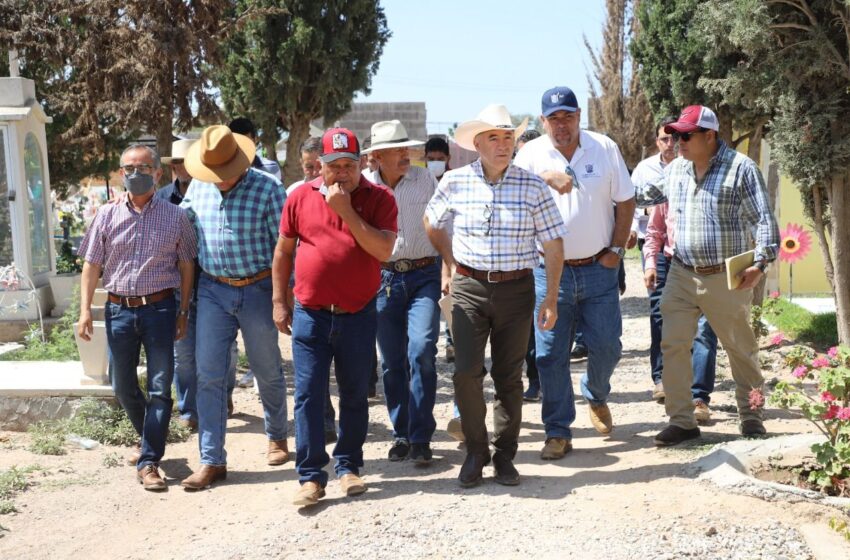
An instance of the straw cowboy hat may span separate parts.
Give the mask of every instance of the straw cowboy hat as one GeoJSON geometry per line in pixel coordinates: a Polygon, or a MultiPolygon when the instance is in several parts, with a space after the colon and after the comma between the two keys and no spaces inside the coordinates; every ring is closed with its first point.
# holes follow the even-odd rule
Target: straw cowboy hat
{"type": "Polygon", "coordinates": [[[246,136],[234,133],[225,125],[215,125],[207,128],[203,131],[201,137],[187,151],[184,162],[187,172],[193,177],[204,182],[223,182],[238,176],[245,172],[251,165],[255,156],[256,148],[253,141],[246,136]]]}
{"type": "Polygon", "coordinates": [[[371,128],[370,144],[369,148],[362,150],[363,154],[386,149],[418,146],[424,145],[424,141],[413,140],[409,139],[407,132],[403,124],[398,120],[376,122],[371,128]]]}
{"type": "Polygon", "coordinates": [[[472,151],[476,151],[474,144],[475,137],[480,133],[492,130],[500,130],[513,131],[515,140],[527,129],[528,120],[527,116],[519,126],[513,126],[509,110],[503,105],[492,104],[481,110],[476,119],[459,124],[455,132],[455,142],[463,148],[472,151]]]}
{"type": "Polygon", "coordinates": [[[171,148],[171,155],[166,157],[161,157],[161,163],[165,164],[169,164],[173,162],[182,162],[185,158],[189,148],[197,141],[193,139],[183,139],[172,142],[171,148]]]}

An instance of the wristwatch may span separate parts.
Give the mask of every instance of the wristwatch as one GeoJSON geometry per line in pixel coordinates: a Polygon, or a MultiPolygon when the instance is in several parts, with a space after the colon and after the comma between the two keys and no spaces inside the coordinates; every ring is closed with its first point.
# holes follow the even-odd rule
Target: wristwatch
{"type": "Polygon", "coordinates": [[[625,250],[623,247],[613,246],[609,246],[611,247],[607,247],[607,250],[612,253],[613,253],[618,256],[621,260],[624,258],[625,254],[625,250]]]}
{"type": "Polygon", "coordinates": [[[769,264],[766,260],[759,260],[754,262],[753,266],[754,266],[759,269],[762,273],[764,273],[769,264]]]}
{"type": "Polygon", "coordinates": [[[189,313],[189,309],[183,310],[184,309],[180,309],[177,313],[178,316],[183,316],[188,317],[189,313]]]}

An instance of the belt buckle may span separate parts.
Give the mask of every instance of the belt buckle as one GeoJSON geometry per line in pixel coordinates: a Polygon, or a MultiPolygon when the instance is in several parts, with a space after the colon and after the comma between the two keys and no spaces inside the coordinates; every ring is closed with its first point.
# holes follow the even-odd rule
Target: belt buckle
{"type": "Polygon", "coordinates": [[[400,259],[394,262],[393,268],[396,272],[400,272],[402,273],[407,272],[413,269],[413,261],[409,259],[400,259]]]}
{"type": "Polygon", "coordinates": [[[492,280],[491,278],[491,274],[496,273],[498,273],[498,271],[487,271],[487,282],[490,283],[498,283],[501,281],[497,280],[492,280]]]}

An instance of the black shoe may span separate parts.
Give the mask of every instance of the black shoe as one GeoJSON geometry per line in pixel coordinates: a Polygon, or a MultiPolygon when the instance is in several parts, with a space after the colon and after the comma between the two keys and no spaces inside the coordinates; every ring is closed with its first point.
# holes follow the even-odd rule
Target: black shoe
{"type": "Polygon", "coordinates": [[[670,425],[655,436],[654,440],[655,446],[670,446],[678,444],[687,440],[698,438],[701,434],[699,428],[685,429],[674,425],[670,425]]]}
{"type": "Polygon", "coordinates": [[[388,454],[389,460],[394,462],[406,460],[410,452],[410,445],[406,439],[396,439],[388,454]]]}
{"type": "Polygon", "coordinates": [[[523,394],[523,400],[527,402],[536,402],[540,400],[540,385],[539,380],[530,380],[528,388],[523,394]]]}
{"type": "Polygon", "coordinates": [[[500,453],[495,453],[493,457],[493,463],[495,471],[495,475],[494,480],[499,484],[509,486],[515,486],[520,484],[520,476],[513,464],[511,459],[500,453]]]}
{"type": "Polygon", "coordinates": [[[741,434],[745,437],[760,437],[766,435],[766,430],[761,420],[754,418],[741,421],[740,428],[741,434]]]}
{"type": "Polygon", "coordinates": [[[476,486],[481,483],[483,467],[490,463],[490,456],[487,454],[468,453],[466,458],[461,468],[459,476],[459,483],[462,488],[470,488],[476,486]]]}
{"type": "Polygon", "coordinates": [[[588,356],[588,351],[585,346],[575,345],[570,355],[570,361],[574,363],[583,361],[587,360],[588,356]]]}
{"type": "Polygon", "coordinates": [[[410,445],[409,459],[419,466],[424,466],[429,464],[433,458],[433,454],[429,444],[427,443],[414,443],[410,445]]]}
{"type": "Polygon", "coordinates": [[[369,399],[373,399],[377,397],[377,390],[376,386],[370,386],[368,390],[368,397],[369,399]]]}

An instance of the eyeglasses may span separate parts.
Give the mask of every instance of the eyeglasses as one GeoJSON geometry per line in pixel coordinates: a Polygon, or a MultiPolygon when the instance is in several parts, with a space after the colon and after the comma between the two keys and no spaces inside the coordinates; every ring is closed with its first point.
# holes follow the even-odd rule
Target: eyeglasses
{"type": "Polygon", "coordinates": [[[141,165],[125,165],[121,167],[125,174],[130,175],[137,173],[146,174],[150,174],[153,169],[153,166],[145,164],[141,165]]]}
{"type": "Polygon", "coordinates": [[[671,137],[672,137],[674,141],[680,141],[688,142],[695,134],[707,132],[707,129],[700,128],[698,130],[690,132],[681,132],[683,133],[675,132],[671,133],[671,137]]]}
{"type": "Polygon", "coordinates": [[[489,205],[485,205],[484,215],[486,228],[485,236],[489,236],[491,230],[492,224],[492,220],[493,214],[491,205],[487,204],[489,205]]]}

